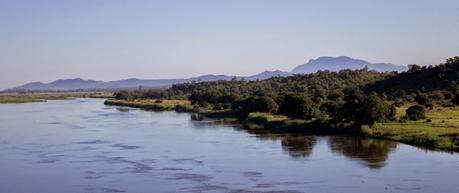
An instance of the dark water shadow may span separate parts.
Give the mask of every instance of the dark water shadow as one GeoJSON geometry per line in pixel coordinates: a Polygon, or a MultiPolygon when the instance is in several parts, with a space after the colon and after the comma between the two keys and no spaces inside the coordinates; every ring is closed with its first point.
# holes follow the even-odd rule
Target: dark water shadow
{"type": "Polygon", "coordinates": [[[384,167],[388,158],[389,154],[397,148],[398,143],[384,140],[378,140],[365,138],[353,137],[335,136],[331,136],[328,141],[329,147],[332,152],[340,154],[352,159],[360,161],[364,165],[370,168],[377,169],[384,167]]]}
{"type": "MultiPolygon", "coordinates": [[[[327,141],[329,150],[336,154],[342,155],[349,159],[354,160],[366,167],[373,169],[378,169],[384,167],[389,156],[389,154],[397,148],[397,142],[356,137],[357,136],[346,136],[341,135],[337,136],[322,137],[327,141]]],[[[308,158],[312,153],[318,141],[319,136],[309,135],[298,133],[281,133],[264,129],[250,129],[246,128],[241,125],[233,123],[228,124],[223,121],[216,121],[210,120],[198,121],[192,120],[191,124],[194,129],[211,129],[216,127],[214,126],[224,126],[238,131],[245,132],[252,135],[259,140],[279,141],[281,142],[282,150],[295,159],[308,158]]]]}

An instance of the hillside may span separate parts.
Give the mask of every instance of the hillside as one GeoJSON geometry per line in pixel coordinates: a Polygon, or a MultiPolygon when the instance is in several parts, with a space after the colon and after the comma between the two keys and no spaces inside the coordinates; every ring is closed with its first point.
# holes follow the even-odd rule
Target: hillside
{"type": "Polygon", "coordinates": [[[365,86],[363,90],[367,92],[375,91],[379,93],[394,94],[402,92],[407,94],[412,93],[418,93],[438,91],[449,91],[454,93],[458,90],[459,76],[459,56],[454,58],[448,59],[446,63],[435,66],[426,66],[422,67],[415,65],[410,66],[410,69],[406,72],[401,73],[383,80],[380,80],[365,86]]]}
{"type": "Polygon", "coordinates": [[[231,93],[238,94],[245,96],[250,96],[257,92],[275,94],[283,94],[291,92],[296,93],[304,93],[313,97],[324,97],[331,93],[340,93],[347,89],[353,89],[358,88],[372,82],[384,79],[393,75],[393,73],[387,73],[372,71],[365,69],[359,70],[342,70],[338,72],[322,71],[311,74],[301,74],[285,77],[275,77],[268,79],[257,81],[244,81],[240,80],[205,82],[194,83],[174,84],[171,89],[166,90],[170,96],[182,97],[190,95],[193,93],[198,93],[215,92],[219,95],[231,93]]]}

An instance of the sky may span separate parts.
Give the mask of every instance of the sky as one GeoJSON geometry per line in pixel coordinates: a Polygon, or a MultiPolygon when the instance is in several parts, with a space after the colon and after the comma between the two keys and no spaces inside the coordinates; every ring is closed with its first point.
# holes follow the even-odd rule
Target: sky
{"type": "Polygon", "coordinates": [[[0,90],[33,81],[49,82],[57,79],[74,78],[101,80],[114,80],[130,78],[156,79],[161,78],[184,78],[208,74],[251,75],[267,70],[277,70],[290,71],[296,66],[321,56],[348,56],[374,62],[385,62],[397,64],[436,64],[444,62],[446,58],[459,55],[459,1],[454,0],[270,0],[66,0],[0,0],[0,90]]]}

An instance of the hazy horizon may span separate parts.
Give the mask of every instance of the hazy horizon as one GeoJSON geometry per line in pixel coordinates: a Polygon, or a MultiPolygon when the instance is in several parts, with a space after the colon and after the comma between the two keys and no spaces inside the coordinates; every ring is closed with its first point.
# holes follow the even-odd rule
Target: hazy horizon
{"type": "Polygon", "coordinates": [[[267,70],[291,71],[296,66],[321,56],[348,56],[376,63],[381,62],[398,64],[441,64],[445,59],[459,54],[459,13],[455,10],[459,5],[458,1],[451,0],[437,1],[420,0],[368,2],[363,0],[345,1],[334,0],[324,1],[260,1],[130,1],[110,0],[92,1],[70,0],[16,1],[0,0],[0,73],[0,90],[35,81],[48,82],[58,79],[77,78],[108,81],[130,78],[155,79],[168,78],[185,78],[208,74],[218,74],[248,76],[267,70]]]}

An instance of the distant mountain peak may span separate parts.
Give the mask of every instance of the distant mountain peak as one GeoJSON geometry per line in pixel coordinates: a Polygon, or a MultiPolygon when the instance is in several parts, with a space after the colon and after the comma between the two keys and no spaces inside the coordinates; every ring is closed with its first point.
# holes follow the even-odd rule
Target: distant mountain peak
{"type": "Polygon", "coordinates": [[[402,66],[396,65],[389,63],[371,63],[367,61],[359,59],[355,59],[347,56],[342,56],[334,57],[328,56],[324,56],[316,59],[311,59],[308,63],[298,66],[292,70],[292,73],[300,74],[303,73],[314,73],[320,70],[338,71],[345,69],[353,69],[351,70],[361,69],[367,66],[371,70],[382,72],[389,71],[403,71],[407,70],[407,66],[402,66]]]}
{"type": "Polygon", "coordinates": [[[258,74],[251,76],[247,77],[248,80],[261,80],[270,78],[275,77],[283,77],[290,76],[293,74],[289,72],[279,71],[281,70],[276,70],[274,71],[264,71],[258,74]]]}

